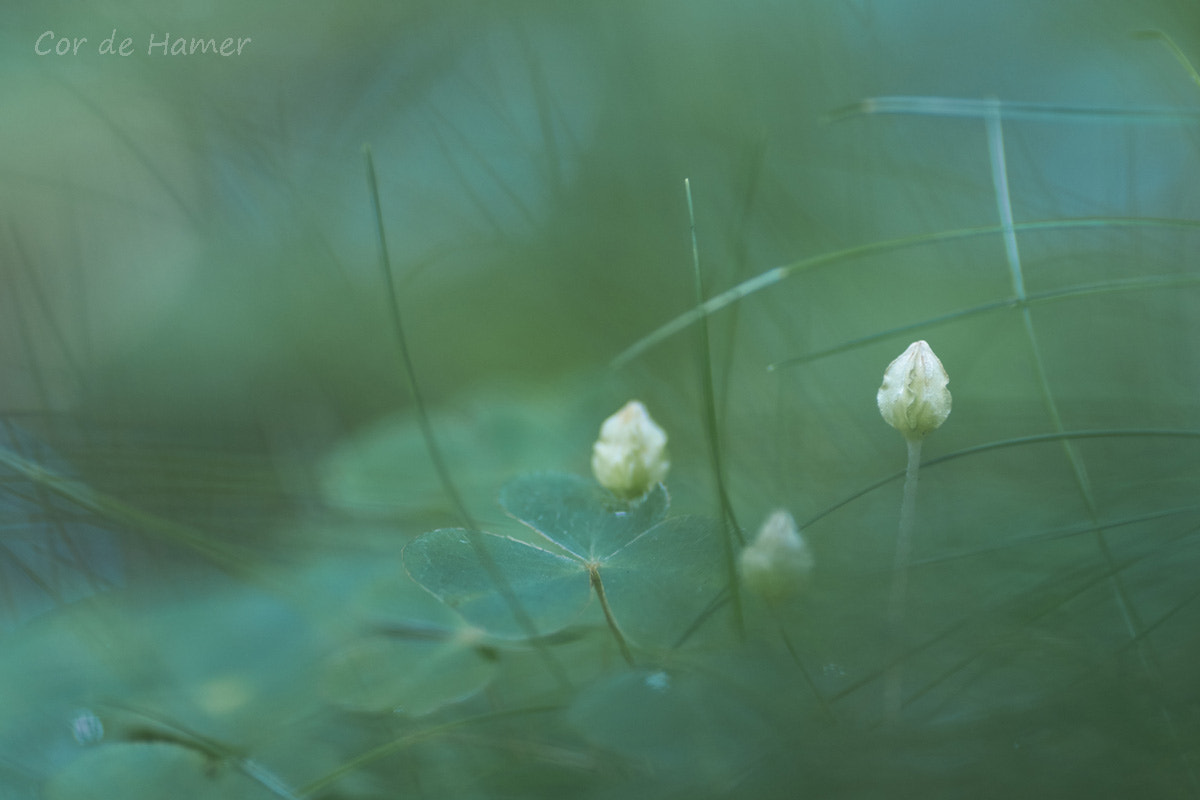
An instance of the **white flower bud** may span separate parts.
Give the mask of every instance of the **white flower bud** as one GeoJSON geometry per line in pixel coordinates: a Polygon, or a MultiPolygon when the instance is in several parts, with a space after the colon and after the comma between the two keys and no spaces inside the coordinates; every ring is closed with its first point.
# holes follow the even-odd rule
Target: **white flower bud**
{"type": "Polygon", "coordinates": [[[814,566],[813,556],[794,519],[788,511],[780,509],[773,512],[763,524],[754,541],[741,552],[739,566],[744,586],[766,599],[774,601],[783,599],[793,594],[802,587],[814,566]]]}
{"type": "Polygon", "coordinates": [[[626,498],[640,498],[652,487],[665,479],[670,465],[667,450],[667,435],[651,418],[641,402],[633,400],[604,422],[593,448],[592,469],[599,483],[617,495],[626,498]]]}
{"type": "Polygon", "coordinates": [[[922,340],[913,343],[887,367],[877,398],[879,410],[886,422],[898,430],[909,440],[919,441],[941,425],[951,412],[951,395],[947,388],[948,376],[942,364],[926,342],[922,340]]]}

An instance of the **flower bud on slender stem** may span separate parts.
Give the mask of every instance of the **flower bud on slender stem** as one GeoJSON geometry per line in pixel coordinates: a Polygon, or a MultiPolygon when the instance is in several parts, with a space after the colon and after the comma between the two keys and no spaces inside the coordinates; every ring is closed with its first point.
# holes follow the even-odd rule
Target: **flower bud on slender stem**
{"type": "Polygon", "coordinates": [[[947,388],[949,378],[941,362],[926,342],[922,340],[913,343],[887,367],[877,398],[878,409],[885,420],[904,435],[907,445],[907,462],[888,613],[888,623],[890,642],[884,689],[885,720],[892,723],[898,720],[903,702],[902,664],[905,642],[904,627],[905,607],[915,514],[921,447],[923,439],[943,424],[951,410],[951,395],[947,388]]]}
{"type": "Polygon", "coordinates": [[[922,439],[942,424],[951,412],[951,395],[947,388],[948,376],[941,362],[926,342],[922,340],[913,343],[888,366],[877,394],[877,401],[881,414],[887,422],[902,433],[909,440],[922,439]]]}

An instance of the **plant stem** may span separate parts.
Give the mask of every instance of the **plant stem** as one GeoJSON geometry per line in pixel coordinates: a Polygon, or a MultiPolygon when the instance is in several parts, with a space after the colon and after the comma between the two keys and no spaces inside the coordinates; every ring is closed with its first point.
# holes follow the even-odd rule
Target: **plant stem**
{"type": "Polygon", "coordinates": [[[778,628],[779,634],[793,662],[800,671],[804,681],[816,700],[821,710],[831,724],[837,725],[837,719],[830,705],[814,680],[787,632],[778,608],[773,608],[772,611],[778,628]]]}
{"type": "Polygon", "coordinates": [[[542,641],[532,619],[521,604],[509,581],[485,547],[483,539],[456,486],[442,457],[423,398],[405,336],[388,249],[375,169],[371,149],[367,144],[363,148],[369,192],[374,212],[378,237],[381,270],[385,280],[393,329],[401,357],[402,366],[427,452],[447,496],[459,519],[474,553],[516,621],[535,648],[550,672],[564,689],[570,689],[571,685],[565,671],[542,641]]]}
{"type": "Polygon", "coordinates": [[[590,581],[596,593],[607,623],[614,636],[623,657],[630,666],[636,665],[627,642],[619,628],[609,606],[598,568],[593,565],[588,565],[590,581]]]}
{"type": "MultiPolygon", "coordinates": [[[[744,540],[728,494],[722,463],[719,429],[717,419],[708,320],[704,319],[698,329],[698,350],[706,436],[721,515],[724,525],[723,546],[732,601],[735,628],[740,639],[746,638],[735,542],[743,546],[744,540]]],[[[689,178],[684,183],[689,215],[693,262],[693,276],[697,306],[703,306],[705,299],[695,226],[694,210],[689,178]]]]}
{"type": "Polygon", "coordinates": [[[375,216],[379,247],[381,272],[384,279],[394,335],[401,359],[402,372],[405,377],[427,452],[444,491],[459,519],[461,526],[468,530],[478,529],[449,473],[434,434],[408,346],[403,326],[384,228],[384,222],[372,152],[369,146],[364,145],[363,149],[369,191],[375,216]]]}
{"type": "Polygon", "coordinates": [[[916,505],[919,467],[922,441],[909,439],[907,443],[907,462],[894,565],[888,616],[889,635],[891,640],[889,662],[885,678],[884,700],[885,704],[885,719],[890,723],[898,720],[902,704],[902,685],[905,605],[916,505]]]}

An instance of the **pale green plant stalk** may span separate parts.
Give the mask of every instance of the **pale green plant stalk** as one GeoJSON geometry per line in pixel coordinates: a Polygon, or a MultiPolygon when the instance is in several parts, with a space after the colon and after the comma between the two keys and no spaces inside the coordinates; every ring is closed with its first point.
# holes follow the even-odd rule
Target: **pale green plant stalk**
{"type": "MultiPolygon", "coordinates": [[[[742,534],[728,494],[722,461],[714,391],[708,321],[704,318],[699,326],[698,343],[705,425],[715,485],[717,490],[719,506],[725,530],[723,541],[733,610],[734,624],[739,636],[744,638],[745,630],[740,581],[736,559],[735,538],[742,544],[742,534]]],[[[689,179],[685,178],[684,183],[688,208],[693,262],[693,275],[697,307],[703,307],[705,299],[695,227],[694,209],[689,179]]]]}
{"type": "Polygon", "coordinates": [[[64,476],[4,447],[0,447],[0,464],[33,483],[39,489],[69,501],[108,520],[196,552],[231,574],[244,576],[264,585],[269,580],[255,565],[251,553],[247,550],[214,540],[202,531],[143,510],[97,490],[82,482],[64,476]]]}
{"type": "MultiPolygon", "coordinates": [[[[775,267],[743,281],[684,312],[635,342],[609,362],[613,369],[623,367],[651,348],[700,321],[747,297],[781,283],[794,276],[815,271],[828,266],[883,253],[893,253],[916,248],[1003,234],[1010,228],[1001,225],[953,229],[868,243],[810,257],[775,267]]],[[[1200,230],[1200,221],[1177,218],[1092,217],[1015,223],[1010,227],[1013,232],[1042,232],[1076,230],[1144,229],[1200,230]]]]}
{"type": "Polygon", "coordinates": [[[902,693],[905,602],[906,598],[914,527],[922,440],[907,439],[907,462],[889,603],[888,626],[892,640],[889,666],[885,676],[885,716],[890,722],[898,719],[902,703],[902,693]]]}
{"type": "Polygon", "coordinates": [[[800,366],[821,359],[860,348],[864,345],[886,340],[918,330],[939,326],[989,313],[1042,304],[1047,305],[1063,301],[1104,294],[1190,287],[1200,283],[1200,276],[1147,275],[1082,284],[1025,295],[1023,299],[1011,297],[928,318],[846,341],[837,345],[768,364],[767,371],[773,371],[800,366]]]}
{"type": "Polygon", "coordinates": [[[486,548],[476,525],[447,469],[431,425],[416,376],[403,327],[393,279],[373,158],[369,145],[364,145],[363,150],[369,191],[375,217],[379,244],[380,264],[386,283],[392,322],[402,361],[403,369],[428,453],[445,492],[456,512],[477,557],[517,622],[533,644],[546,667],[563,689],[570,689],[570,682],[565,671],[539,637],[532,620],[525,610],[508,580],[486,548]]]}
{"type": "MultiPolygon", "coordinates": [[[[1076,122],[1117,124],[1194,125],[1197,117],[1196,110],[1184,107],[1137,107],[1078,105],[971,98],[927,96],[881,96],[871,97],[827,113],[822,120],[828,124],[859,116],[890,115],[930,116],[945,118],[986,118],[999,108],[1008,119],[1039,122],[1076,122]]],[[[1142,33],[1141,38],[1167,38],[1155,30],[1142,33]]],[[[1168,40],[1168,48],[1180,58],[1179,50],[1168,40]]]]}
{"type": "Polygon", "coordinates": [[[1145,30],[1134,33],[1135,38],[1150,39],[1157,39],[1165,46],[1188,74],[1193,83],[1200,87],[1200,75],[1183,52],[1170,36],[1160,30],[1145,30]]]}
{"type": "MultiPolygon", "coordinates": [[[[985,117],[993,181],[999,215],[1004,232],[1005,249],[1014,295],[1017,300],[1044,402],[1055,432],[1063,433],[1065,428],[1056,400],[1051,388],[1031,312],[1026,302],[1026,294],[1009,189],[1002,121],[999,101],[993,98],[991,113],[985,117]]],[[[1144,636],[1145,627],[1121,576],[1121,572],[1109,548],[1086,466],[1071,439],[1063,438],[1062,445],[1093,528],[1094,538],[1127,632],[1145,672],[1155,685],[1161,687],[1163,682],[1152,643],[1144,636]]],[[[1200,790],[1200,782],[1180,743],[1178,728],[1169,709],[1163,704],[1160,709],[1180,761],[1187,772],[1194,788],[1200,790]]],[[[1164,40],[1178,57],[1183,56],[1165,35],[1164,40]]]]}

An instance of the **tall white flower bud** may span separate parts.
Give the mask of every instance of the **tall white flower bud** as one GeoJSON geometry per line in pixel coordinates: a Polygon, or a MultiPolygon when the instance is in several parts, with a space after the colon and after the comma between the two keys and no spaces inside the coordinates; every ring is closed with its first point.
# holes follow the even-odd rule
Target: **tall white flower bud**
{"type": "Polygon", "coordinates": [[[641,497],[652,487],[666,478],[670,464],[667,449],[667,435],[651,418],[641,402],[633,400],[605,421],[593,449],[592,468],[598,482],[618,496],[629,498],[641,497]]]}
{"type": "Polygon", "coordinates": [[[761,527],[754,541],[741,552],[739,564],[741,577],[747,588],[765,598],[772,601],[784,599],[800,589],[813,569],[814,563],[813,557],[791,514],[781,509],[773,512],[761,527]]]}
{"type": "Polygon", "coordinates": [[[913,343],[887,367],[877,398],[879,410],[885,420],[911,441],[919,441],[941,425],[951,412],[951,394],[947,388],[948,376],[941,362],[926,342],[922,340],[913,343]]]}

